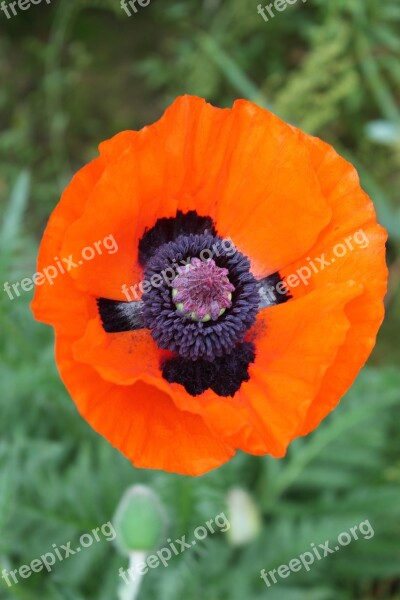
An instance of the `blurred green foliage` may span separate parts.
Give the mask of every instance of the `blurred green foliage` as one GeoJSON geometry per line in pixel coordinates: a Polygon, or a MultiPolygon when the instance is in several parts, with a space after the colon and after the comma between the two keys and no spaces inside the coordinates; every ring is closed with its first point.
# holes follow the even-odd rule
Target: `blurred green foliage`
{"type": "MultiPolygon", "coordinates": [[[[33,321],[29,308],[29,293],[12,302],[3,291],[0,295],[0,379],[3,390],[0,401],[0,568],[14,569],[51,550],[51,545],[78,541],[80,535],[110,520],[125,489],[136,482],[146,484],[159,495],[168,513],[170,538],[183,536],[227,508],[227,493],[234,487],[248,490],[263,520],[260,535],[239,549],[231,545],[227,534],[217,534],[145,576],[139,598],[169,600],[262,600],[335,600],[400,598],[400,376],[396,368],[399,360],[400,304],[400,134],[400,6],[397,0],[312,0],[294,5],[266,24],[256,12],[257,0],[172,0],[166,4],[156,0],[129,19],[115,0],[54,0],[51,6],[38,5],[8,21],[0,15],[0,208],[0,264],[3,281],[14,282],[34,273],[38,243],[48,216],[73,172],[95,155],[98,142],[122,129],[137,128],[157,118],[172,99],[182,93],[198,94],[221,106],[229,106],[236,97],[248,97],[330,143],[357,166],[363,184],[375,202],[379,217],[390,233],[388,260],[391,273],[386,320],[370,363],[338,409],[312,435],[294,442],[285,460],[239,455],[223,468],[197,479],[135,469],[79,418],[59,379],[54,362],[51,330],[33,321]],[[371,540],[359,540],[314,566],[267,589],[259,576],[260,569],[272,569],[309,549],[309,544],[337,538],[339,533],[368,518],[376,533],[371,540]]],[[[0,578],[0,599],[74,600],[116,598],[119,568],[128,564],[112,544],[104,541],[55,566],[51,575],[40,573],[9,589],[0,578]]]]}

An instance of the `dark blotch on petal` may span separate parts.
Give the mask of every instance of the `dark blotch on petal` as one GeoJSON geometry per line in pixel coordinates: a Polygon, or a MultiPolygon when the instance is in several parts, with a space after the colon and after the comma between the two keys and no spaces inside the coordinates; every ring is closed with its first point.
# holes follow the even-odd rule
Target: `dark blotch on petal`
{"type": "Polygon", "coordinates": [[[110,300],[103,298],[98,298],[97,303],[104,330],[108,333],[122,332],[140,329],[144,328],[143,313],[144,304],[142,301],[134,302],[127,302],[110,300]]]}
{"type": "Polygon", "coordinates": [[[259,309],[280,304],[287,302],[292,297],[288,289],[286,287],[281,294],[277,288],[280,283],[284,282],[279,272],[277,272],[260,280],[257,283],[260,300],[259,309]]]}
{"type": "Polygon", "coordinates": [[[158,219],[155,225],[150,229],[145,231],[144,235],[139,242],[139,260],[142,266],[146,265],[149,260],[157,251],[161,246],[176,239],[181,235],[200,234],[217,235],[211,218],[199,216],[196,211],[190,211],[186,213],[178,211],[175,217],[158,219]]]}
{"type": "Polygon", "coordinates": [[[162,376],[170,383],[180,383],[190,395],[195,396],[201,394],[210,387],[217,395],[225,397],[232,396],[240,389],[242,383],[249,380],[248,368],[255,358],[255,349],[254,344],[246,342],[234,348],[230,354],[215,358],[212,362],[202,359],[194,361],[178,357],[169,359],[162,364],[162,376]]]}

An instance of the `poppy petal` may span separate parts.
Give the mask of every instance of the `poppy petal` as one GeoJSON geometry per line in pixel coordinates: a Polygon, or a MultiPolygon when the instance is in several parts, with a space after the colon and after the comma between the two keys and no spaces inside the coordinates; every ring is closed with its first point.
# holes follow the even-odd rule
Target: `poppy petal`
{"type": "Polygon", "coordinates": [[[362,293],[362,286],[352,281],[338,285],[331,284],[311,293],[301,299],[264,310],[259,316],[255,329],[255,340],[257,351],[255,362],[249,366],[250,381],[244,383],[234,398],[222,398],[210,392],[195,398],[185,396],[174,384],[174,397],[180,408],[197,412],[202,415],[210,426],[229,443],[240,449],[256,454],[269,453],[277,457],[283,456],[290,441],[303,421],[327,370],[334,361],[350,327],[350,323],[346,315],[346,305],[362,293]]]}
{"type": "Polygon", "coordinates": [[[144,376],[149,375],[153,376],[156,383],[160,378],[160,351],[153,339],[149,330],[143,329],[136,331],[112,334],[106,333],[100,322],[100,318],[96,317],[90,320],[83,336],[72,344],[74,358],[79,362],[92,366],[105,380],[121,385],[131,385],[144,376]]]}
{"type": "MultiPolygon", "coordinates": [[[[63,238],[68,227],[80,217],[91,192],[104,171],[104,163],[99,157],[81,169],[73,178],[71,182],[62,195],[61,199],[50,218],[43,236],[45,243],[41,244],[37,261],[37,271],[44,274],[52,265],[54,269],[57,261],[67,268],[66,263],[62,259],[62,248],[63,238]]],[[[79,291],[77,291],[67,271],[63,272],[57,269],[57,275],[53,278],[49,276],[44,282],[35,286],[34,298],[31,307],[37,319],[48,324],[57,326],[68,331],[76,327],[84,326],[87,318],[86,300],[79,291]],[[72,322],[66,319],[66,311],[63,301],[66,297],[74,315],[72,322]],[[72,309],[76,305],[76,310],[72,309]]]]}
{"type": "Polygon", "coordinates": [[[67,336],[56,336],[56,357],[61,376],[79,411],[92,427],[118,449],[138,467],[160,469],[191,475],[199,475],[219,466],[231,458],[234,453],[234,449],[212,433],[201,417],[178,409],[169,395],[146,383],[139,381],[131,386],[118,386],[103,380],[92,368],[76,361],[72,354],[71,341],[67,336]]]}
{"type": "Polygon", "coordinates": [[[229,144],[231,151],[225,166],[225,181],[219,185],[219,203],[217,227],[221,235],[231,237],[242,252],[252,259],[252,273],[259,279],[277,271],[307,251],[315,242],[322,229],[330,220],[331,210],[321,192],[319,182],[314,172],[306,149],[292,129],[277,117],[249,102],[237,101],[232,108],[233,132],[229,144]]]}
{"type": "MultiPolygon", "coordinates": [[[[299,136],[308,147],[315,171],[321,183],[321,188],[329,204],[333,210],[332,220],[309,253],[309,257],[320,257],[323,252],[330,264],[312,275],[307,285],[292,289],[292,294],[298,297],[331,281],[339,282],[353,279],[362,284],[364,288],[363,294],[353,300],[346,308],[346,313],[352,325],[334,363],[327,371],[318,394],[311,405],[304,424],[298,431],[296,435],[304,435],[316,427],[319,423],[337,404],[339,400],[352,384],[358,372],[366,361],[375,343],[376,335],[384,316],[383,298],[386,292],[388,274],[385,259],[385,242],[387,238],[386,231],[376,223],[376,216],[372,202],[361,189],[357,173],[353,166],[337,154],[328,144],[299,132],[299,136]],[[340,252],[343,256],[333,256],[333,249],[340,252]]],[[[307,263],[307,256],[287,267],[285,275],[293,273],[307,263]]]]}

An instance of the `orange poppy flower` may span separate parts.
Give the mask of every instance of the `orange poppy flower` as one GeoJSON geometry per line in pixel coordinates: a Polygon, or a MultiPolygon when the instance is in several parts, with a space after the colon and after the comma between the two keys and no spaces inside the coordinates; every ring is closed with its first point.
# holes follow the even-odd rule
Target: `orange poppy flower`
{"type": "Polygon", "coordinates": [[[384,229],[377,224],[373,204],[360,187],[356,171],[327,144],[296,129],[248,101],[238,100],[231,109],[217,109],[198,97],[179,97],[158,122],[139,131],[125,131],[100,144],[100,156],[75,174],[50,219],[39,250],[38,271],[45,273],[46,281],[38,280],[32,307],[36,318],[55,327],[56,358],[60,374],[81,415],[137,466],[199,475],[228,461],[238,449],[257,455],[283,456],[292,439],[308,434],[337,405],[371,352],[382,319],[387,277],[384,229]]]}

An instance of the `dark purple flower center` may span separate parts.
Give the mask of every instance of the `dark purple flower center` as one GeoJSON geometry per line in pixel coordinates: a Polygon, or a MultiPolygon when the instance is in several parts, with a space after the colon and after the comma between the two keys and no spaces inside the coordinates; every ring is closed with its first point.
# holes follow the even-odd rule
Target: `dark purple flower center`
{"type": "Polygon", "coordinates": [[[145,281],[158,281],[157,286],[151,285],[143,295],[143,317],[145,326],[150,329],[153,337],[160,348],[168,350],[184,358],[195,361],[201,358],[211,361],[232,352],[236,345],[242,343],[245,334],[255,322],[260,300],[257,283],[250,271],[250,261],[229,243],[221,238],[207,234],[197,235],[190,234],[180,236],[170,242],[161,245],[148,261],[145,268],[145,281]]]}

